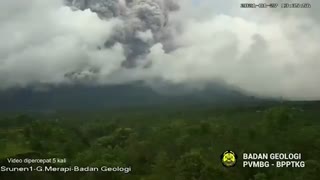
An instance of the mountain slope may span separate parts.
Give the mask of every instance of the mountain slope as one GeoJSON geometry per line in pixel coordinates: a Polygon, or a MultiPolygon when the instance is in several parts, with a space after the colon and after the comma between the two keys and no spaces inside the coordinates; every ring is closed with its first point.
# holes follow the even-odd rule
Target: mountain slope
{"type": "Polygon", "coordinates": [[[197,91],[186,93],[182,93],[163,94],[155,91],[149,87],[138,84],[131,84],[129,85],[105,86],[67,86],[53,87],[44,91],[34,90],[33,88],[15,89],[0,91],[0,111],[15,110],[24,110],[39,111],[46,110],[69,109],[99,109],[106,108],[129,107],[153,106],[160,105],[193,105],[197,104],[226,105],[242,104],[247,103],[258,102],[260,100],[233,90],[220,86],[215,86],[207,88],[201,91],[197,91]]]}

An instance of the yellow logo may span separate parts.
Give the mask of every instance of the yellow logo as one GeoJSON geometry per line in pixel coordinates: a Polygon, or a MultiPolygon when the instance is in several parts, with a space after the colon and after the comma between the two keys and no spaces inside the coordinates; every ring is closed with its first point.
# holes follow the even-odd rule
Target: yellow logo
{"type": "Polygon", "coordinates": [[[231,167],[235,166],[237,160],[237,156],[233,151],[227,150],[229,151],[225,151],[221,156],[221,158],[222,164],[226,167],[231,167]]]}

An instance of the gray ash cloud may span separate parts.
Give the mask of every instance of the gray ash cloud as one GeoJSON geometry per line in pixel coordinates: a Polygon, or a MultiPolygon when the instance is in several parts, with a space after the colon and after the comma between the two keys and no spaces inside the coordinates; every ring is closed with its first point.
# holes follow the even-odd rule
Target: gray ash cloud
{"type": "Polygon", "coordinates": [[[276,10],[266,9],[239,9],[239,3],[247,0],[234,0],[226,1],[204,0],[195,1],[191,0],[80,0],[2,0],[0,8],[0,89],[16,87],[37,86],[44,84],[56,86],[68,84],[84,84],[105,85],[126,84],[134,82],[141,82],[159,89],[168,84],[181,86],[193,90],[203,89],[208,85],[217,82],[223,82],[256,96],[281,97],[290,99],[309,100],[320,99],[320,84],[319,80],[320,72],[320,46],[319,3],[312,0],[313,9],[280,9],[276,10]]]}
{"type": "MultiPolygon", "coordinates": [[[[117,43],[121,43],[123,45],[125,52],[124,52],[127,60],[122,64],[126,67],[134,66],[135,62],[139,59],[143,59],[150,52],[150,48],[155,44],[160,42],[167,41],[169,33],[167,29],[169,13],[179,9],[179,5],[172,0],[67,0],[68,5],[77,9],[82,10],[90,9],[93,12],[97,13],[100,18],[107,20],[111,18],[119,18],[124,22],[122,26],[116,28],[111,37],[104,44],[104,48],[109,48],[113,46],[117,43]]],[[[168,47],[164,47],[168,49],[171,45],[167,43],[168,47]]]]}

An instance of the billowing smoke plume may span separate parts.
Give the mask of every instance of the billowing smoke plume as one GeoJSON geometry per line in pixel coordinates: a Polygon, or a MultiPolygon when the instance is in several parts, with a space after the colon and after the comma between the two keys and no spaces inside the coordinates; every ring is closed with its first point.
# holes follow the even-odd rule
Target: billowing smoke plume
{"type": "MultiPolygon", "coordinates": [[[[103,84],[115,84],[142,81],[152,85],[162,82],[184,85],[190,87],[200,88],[217,81],[232,85],[255,95],[313,100],[320,99],[320,60],[320,14],[318,10],[320,6],[318,1],[305,0],[313,5],[311,9],[243,9],[239,8],[241,2],[248,3],[248,0],[232,0],[228,1],[216,0],[59,0],[31,0],[27,1],[15,0],[2,0],[0,8],[0,83],[0,88],[46,84],[82,83],[103,84]]],[[[264,2],[258,0],[254,2],[264,2]]]]}
{"type": "Polygon", "coordinates": [[[101,19],[107,20],[111,18],[120,18],[123,22],[123,26],[118,27],[112,35],[112,37],[105,42],[104,46],[108,48],[119,42],[123,45],[125,52],[126,60],[124,63],[125,66],[133,66],[136,61],[144,58],[144,56],[148,54],[151,46],[158,42],[162,43],[165,39],[168,33],[166,27],[168,23],[168,13],[178,9],[178,5],[171,0],[67,0],[67,4],[72,7],[82,10],[89,9],[93,12],[97,13],[101,19]]]}

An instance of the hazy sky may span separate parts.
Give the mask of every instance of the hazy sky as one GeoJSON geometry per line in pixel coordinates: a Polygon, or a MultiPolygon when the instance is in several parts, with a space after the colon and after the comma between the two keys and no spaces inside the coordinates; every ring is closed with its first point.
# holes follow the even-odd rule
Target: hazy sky
{"type": "MultiPolygon", "coordinates": [[[[255,95],[296,99],[311,100],[320,99],[320,25],[320,1],[305,0],[296,2],[311,2],[312,9],[239,9],[240,2],[264,2],[260,0],[177,0],[135,0],[130,4],[123,0],[89,0],[85,5],[83,0],[70,1],[67,6],[65,2],[58,0],[31,0],[27,1],[15,0],[2,0],[0,8],[0,88],[4,88],[42,84],[62,84],[88,81],[92,83],[105,84],[127,83],[138,80],[142,80],[149,84],[155,83],[159,80],[170,83],[187,85],[195,88],[199,88],[216,81],[221,81],[244,90],[255,95]]],[[[283,0],[274,0],[274,2],[295,2],[283,0]]]]}

